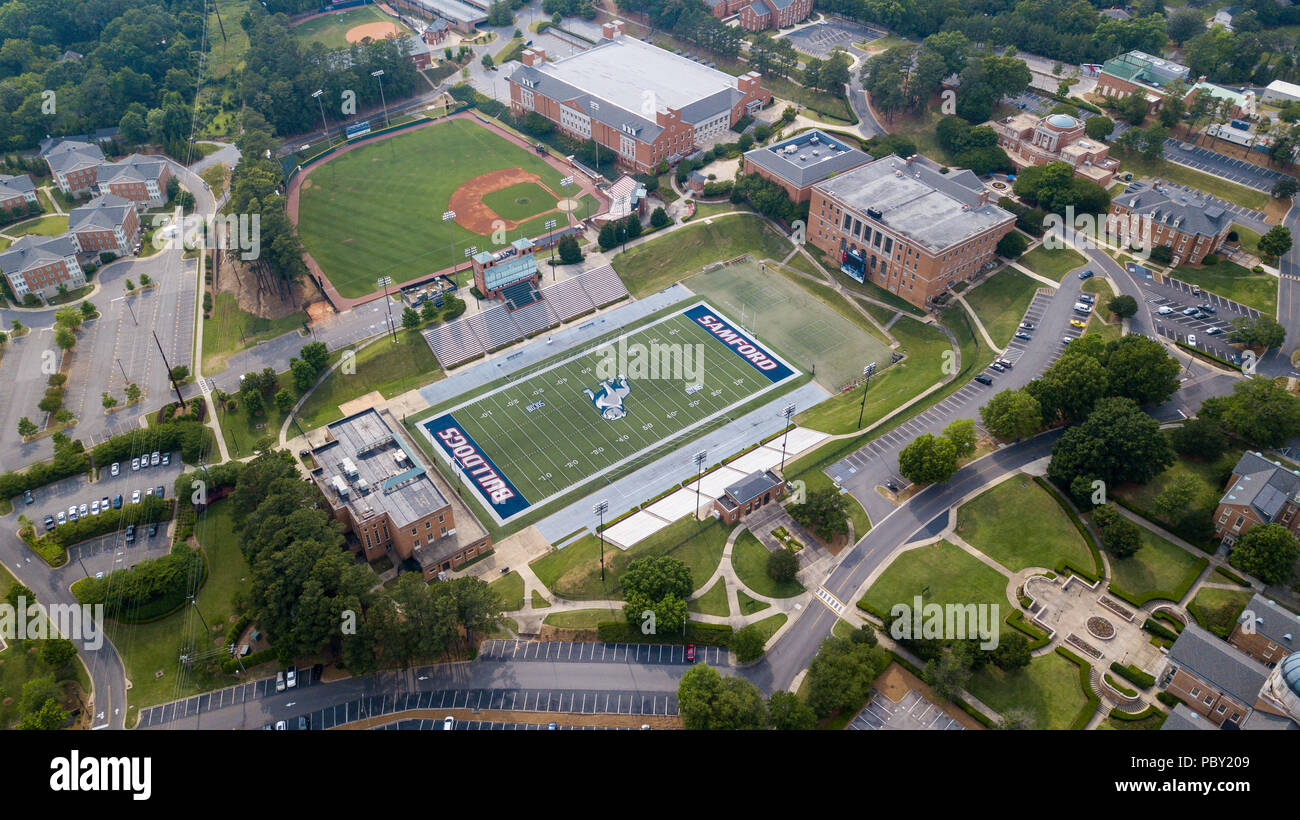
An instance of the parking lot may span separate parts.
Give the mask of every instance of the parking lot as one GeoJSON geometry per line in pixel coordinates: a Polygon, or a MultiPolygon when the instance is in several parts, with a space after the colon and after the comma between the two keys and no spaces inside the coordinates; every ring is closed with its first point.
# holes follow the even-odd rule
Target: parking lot
{"type": "MultiPolygon", "coordinates": [[[[547,730],[551,727],[547,724],[512,723],[470,720],[455,722],[454,730],[470,731],[481,730],[547,730]]],[[[374,729],[379,730],[395,730],[440,731],[444,730],[444,721],[427,719],[403,719],[374,729]]],[[[557,725],[556,730],[630,730],[632,727],[612,727],[581,725],[577,726],[557,725]]]]}
{"type": "Polygon", "coordinates": [[[74,545],[68,551],[70,561],[87,576],[96,576],[100,573],[106,574],[116,570],[129,569],[143,560],[162,557],[170,552],[171,542],[168,537],[170,521],[157,524],[157,533],[153,536],[149,536],[150,524],[137,527],[135,540],[128,545],[124,531],[115,532],[74,545]]]}
{"type": "MultiPolygon", "coordinates": [[[[60,511],[68,516],[68,508],[75,504],[80,518],[80,505],[85,504],[88,509],[96,502],[107,496],[111,501],[120,493],[124,505],[130,504],[133,492],[138,490],[143,498],[149,488],[164,487],[166,497],[172,496],[175,480],[186,468],[176,453],[170,453],[170,465],[152,467],[132,472],[130,460],[121,464],[118,476],[112,477],[110,465],[102,465],[98,479],[92,483],[82,476],[65,479],[33,490],[34,504],[24,506],[20,499],[16,506],[34,521],[39,531],[44,531],[43,520],[47,514],[57,519],[60,511]]],[[[98,553],[103,551],[105,545],[100,544],[98,553]]],[[[160,536],[163,529],[160,525],[160,536]]]]}
{"type": "Polygon", "coordinates": [[[868,703],[849,724],[847,729],[854,730],[964,730],[964,726],[933,703],[914,690],[909,690],[902,700],[895,704],[877,692],[868,703]]]}
{"type": "MultiPolygon", "coordinates": [[[[248,703],[276,694],[275,690],[276,678],[271,677],[245,683],[181,700],[155,706],[140,712],[138,727],[147,728],[164,725],[178,719],[194,716],[233,705],[248,703]]],[[[298,669],[299,688],[315,685],[321,682],[313,669],[309,667],[298,669]]]]}
{"type": "Polygon", "coordinates": [[[1192,286],[1178,279],[1161,277],[1161,281],[1144,279],[1140,280],[1148,295],[1146,301],[1151,310],[1156,332],[1166,338],[1191,345],[1188,336],[1195,336],[1194,346],[1223,359],[1231,361],[1239,352],[1227,344],[1226,335],[1233,320],[1239,317],[1259,318],[1259,311],[1208,291],[1201,291],[1199,295],[1193,293],[1192,286]],[[1202,305],[1207,305],[1215,309],[1205,318],[1184,315],[1184,311],[1202,305]],[[1170,313],[1161,313],[1161,309],[1168,309],[1170,313]]]}
{"type": "Polygon", "coordinates": [[[1289,175],[1195,145],[1169,138],[1165,140],[1164,155],[1168,160],[1221,177],[1260,191],[1270,192],[1278,180],[1289,175]]]}
{"type": "Polygon", "coordinates": [[[705,663],[716,666],[730,666],[730,657],[727,649],[721,647],[697,646],[695,661],[686,659],[686,646],[678,644],[637,644],[581,642],[542,642],[499,640],[483,642],[480,648],[479,658],[485,660],[573,662],[592,663],[627,663],[673,665],[689,665],[693,663],[705,663]]]}
{"type": "Polygon", "coordinates": [[[849,48],[858,43],[868,43],[884,36],[882,33],[861,25],[837,18],[830,19],[810,25],[785,35],[798,51],[820,59],[825,59],[829,57],[833,48],[837,46],[849,48]]]}

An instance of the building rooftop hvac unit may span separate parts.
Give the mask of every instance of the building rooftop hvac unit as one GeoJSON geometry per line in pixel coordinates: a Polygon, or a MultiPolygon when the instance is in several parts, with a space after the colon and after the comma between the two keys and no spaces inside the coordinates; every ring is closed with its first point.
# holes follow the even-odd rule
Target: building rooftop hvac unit
{"type": "Polygon", "coordinates": [[[368,482],[364,479],[357,479],[357,488],[360,495],[364,495],[368,494],[369,490],[369,486],[368,482]]]}
{"type": "Polygon", "coordinates": [[[345,499],[349,496],[349,489],[347,485],[340,476],[336,475],[331,478],[331,483],[341,499],[345,499]]]}
{"type": "Polygon", "coordinates": [[[405,462],[407,457],[405,452],[400,449],[393,452],[393,457],[396,464],[400,465],[405,462]]]}
{"type": "Polygon", "coordinates": [[[342,460],[341,464],[344,474],[350,479],[355,479],[358,474],[357,468],[350,458],[345,458],[342,460]]]}

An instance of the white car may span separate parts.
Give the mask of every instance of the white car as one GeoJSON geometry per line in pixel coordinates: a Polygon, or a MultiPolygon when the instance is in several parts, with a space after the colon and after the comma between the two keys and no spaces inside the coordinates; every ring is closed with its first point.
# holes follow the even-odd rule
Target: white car
{"type": "Polygon", "coordinates": [[[132,459],[131,467],[133,471],[138,471],[140,468],[140,460],[138,457],[132,459]]]}
{"type": "Polygon", "coordinates": [[[79,513],[80,517],[85,517],[89,514],[89,509],[88,504],[82,503],[79,508],[79,513]]]}
{"type": "Polygon", "coordinates": [[[141,495],[140,491],[138,489],[133,491],[131,501],[132,504],[136,504],[140,503],[141,495]]]}
{"type": "Polygon", "coordinates": [[[77,508],[75,504],[68,507],[68,521],[74,522],[78,520],[77,508]]]}
{"type": "Polygon", "coordinates": [[[1161,306],[1157,312],[1161,315],[1168,315],[1174,313],[1173,309],[1168,306],[1161,306]]]}
{"type": "Polygon", "coordinates": [[[94,500],[91,504],[90,509],[91,515],[99,515],[100,511],[100,505],[98,500],[94,500]]]}
{"type": "Polygon", "coordinates": [[[455,729],[455,718],[452,716],[445,716],[443,724],[443,731],[449,731],[455,729]]]}
{"type": "Polygon", "coordinates": [[[114,477],[118,476],[120,471],[119,464],[118,462],[114,462],[111,467],[110,474],[114,477]]]}
{"type": "Polygon", "coordinates": [[[1197,344],[1197,340],[1195,334],[1188,334],[1187,339],[1187,345],[1195,347],[1197,344]]]}

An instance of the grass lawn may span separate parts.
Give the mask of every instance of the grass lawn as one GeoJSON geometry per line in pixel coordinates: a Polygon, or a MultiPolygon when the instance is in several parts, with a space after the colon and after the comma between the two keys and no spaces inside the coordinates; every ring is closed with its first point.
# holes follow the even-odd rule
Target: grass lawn
{"type": "Polygon", "coordinates": [[[380,338],[357,351],[355,358],[355,373],[344,373],[342,367],[332,370],[307,398],[297,415],[304,429],[311,429],[343,418],[338,405],[377,390],[386,400],[442,378],[443,374],[428,345],[417,332],[398,332],[398,342],[394,343],[387,337],[380,338]]]}
{"type": "MultiPolygon", "coordinates": [[[[221,419],[221,431],[232,456],[238,458],[252,455],[256,441],[265,436],[274,436],[278,442],[279,430],[288,414],[277,407],[273,399],[264,397],[263,412],[260,416],[250,416],[242,399],[237,394],[233,400],[236,406],[234,410],[217,408],[221,419]]],[[[291,373],[287,371],[278,375],[278,389],[286,388],[297,397],[291,373]]]]}
{"type": "Polygon", "coordinates": [[[776,97],[801,104],[812,112],[808,116],[815,119],[826,119],[849,124],[855,122],[856,118],[844,96],[802,86],[790,80],[773,76],[764,76],[763,84],[776,97]]]}
{"type": "Polygon", "coordinates": [[[613,266],[634,297],[640,297],[660,290],[686,277],[700,272],[705,265],[749,253],[756,257],[783,258],[790,250],[789,243],[757,215],[739,214],[714,220],[710,223],[696,220],[681,228],[614,256],[613,266]]]}
{"type": "Polygon", "coordinates": [[[1275,316],[1277,309],[1278,279],[1265,273],[1255,273],[1239,265],[1222,259],[1217,264],[1206,267],[1179,266],[1170,272],[1173,277],[1189,283],[1198,285],[1204,289],[1257,309],[1265,315],[1275,316]]]}
{"type": "Polygon", "coordinates": [[[1069,727],[1087,702],[1087,698],[1080,686],[1079,668],[1063,657],[1053,652],[1033,659],[1028,667],[1007,673],[990,664],[971,677],[968,690],[986,704],[1001,713],[1014,709],[1024,710],[1032,719],[1032,728],[1063,730],[1069,727]]]}
{"type": "Polygon", "coordinates": [[[743,206],[736,205],[728,201],[723,202],[697,202],[694,215],[688,221],[701,220],[715,217],[720,215],[737,211],[750,210],[743,206]]]}
{"type": "Polygon", "coordinates": [[[1238,237],[1238,243],[1243,250],[1250,254],[1259,256],[1258,243],[1261,236],[1258,232],[1238,224],[1233,224],[1231,230],[1237,233],[1238,237]]]}
{"type": "Polygon", "coordinates": [[[687,602],[689,612],[726,617],[730,615],[730,609],[727,597],[725,581],[720,578],[709,590],[698,597],[687,602]]]}
{"type": "Polygon", "coordinates": [[[1196,495],[1188,510],[1199,515],[1212,516],[1223,493],[1225,484],[1232,468],[1242,455],[1242,450],[1233,448],[1223,454],[1217,462],[1210,462],[1179,456],[1173,465],[1145,485],[1128,484],[1115,488],[1114,492],[1153,521],[1173,531],[1177,522],[1170,521],[1152,511],[1157,498],[1176,481],[1189,475],[1197,485],[1196,495]]]}
{"type": "MultiPolygon", "coordinates": [[[[39,659],[39,654],[27,651],[21,641],[10,640],[0,655],[0,729],[11,729],[20,718],[17,702],[21,694],[23,685],[30,680],[48,675],[64,685],[64,707],[69,709],[75,706],[73,683],[79,683],[83,692],[90,692],[89,678],[79,660],[75,659],[60,669],[51,669],[39,659]]],[[[17,581],[8,569],[0,564],[0,600],[17,581]]]]}
{"type": "Polygon", "coordinates": [[[549,608],[551,604],[539,590],[533,590],[531,597],[531,601],[533,609],[549,608]]]}
{"type": "Polygon", "coordinates": [[[767,572],[767,564],[770,552],[753,534],[746,530],[736,540],[733,546],[732,563],[739,580],[748,588],[754,592],[770,598],[787,598],[801,594],[805,589],[797,580],[779,583],[771,579],[767,572]]]}
{"type": "Polygon", "coordinates": [[[235,683],[235,678],[197,666],[188,675],[179,675],[178,658],[190,638],[191,626],[198,631],[194,635],[200,651],[220,646],[227,628],[238,617],[231,601],[236,592],[249,590],[250,570],[240,550],[232,525],[229,505],[219,500],[196,522],[195,533],[207,556],[208,574],[198,598],[204,617],[214,633],[204,638],[201,623],[184,610],[148,624],[130,625],[108,622],[108,635],[122,656],[127,675],[133,685],[128,694],[130,708],[126,724],[131,727],[138,709],[235,683]],[[159,671],[164,674],[159,678],[154,674],[159,671]]]}
{"type": "Polygon", "coordinates": [[[1111,588],[1125,593],[1130,602],[1140,606],[1150,600],[1157,598],[1179,601],[1195,581],[1208,562],[1205,557],[1194,555],[1148,529],[1142,526],[1143,547],[1127,559],[1116,559],[1112,556],[1110,563],[1112,573],[1111,588]]]}
{"type": "Polygon", "coordinates": [[[741,615],[750,615],[770,607],[770,603],[754,599],[743,590],[738,590],[737,595],[738,603],[741,615]]]}
{"type": "Polygon", "coordinates": [[[682,561],[690,568],[696,589],[711,577],[721,559],[728,531],[721,523],[711,520],[704,525],[687,517],[650,536],[627,550],[607,545],[605,552],[606,568],[606,583],[602,586],[600,575],[600,540],[594,535],[587,535],[566,547],[551,552],[530,564],[541,581],[555,594],[564,598],[583,600],[620,600],[623,594],[619,581],[622,571],[636,558],[668,554],[682,561]]]}
{"type": "Polygon", "coordinates": [[[1071,248],[1062,248],[1050,250],[1043,245],[1039,245],[1019,258],[1018,262],[1038,274],[1058,282],[1062,281],[1065,275],[1072,270],[1085,264],[1085,258],[1071,248]]]}
{"type": "Polygon", "coordinates": [[[544,618],[543,624],[561,628],[586,629],[594,629],[601,623],[623,620],[623,615],[621,611],[608,609],[582,609],[553,613],[544,618]]]}
{"type": "Polygon", "coordinates": [[[400,28],[404,35],[411,33],[409,28],[369,5],[359,7],[305,21],[293,27],[293,37],[304,47],[313,42],[320,42],[329,50],[345,49],[349,46],[346,35],[351,28],[369,23],[382,22],[390,23],[400,28]]]}
{"type": "MultiPolygon", "coordinates": [[[[825,269],[830,271],[836,283],[848,290],[894,307],[898,311],[919,317],[924,317],[926,313],[896,294],[868,280],[860,282],[840,272],[838,261],[829,259],[821,249],[811,245],[803,246],[820,264],[825,269]]],[[[792,265],[803,255],[798,255],[791,260],[792,265]]]]}
{"type": "Polygon", "coordinates": [[[467,119],[452,119],[412,130],[394,137],[360,146],[315,168],[302,184],[299,230],[303,243],[344,297],[359,297],[375,290],[377,277],[389,276],[398,284],[464,260],[462,251],[473,244],[481,251],[493,250],[519,237],[544,234],[547,216],[539,216],[511,229],[499,244],[454,222],[443,224],[439,217],[461,184],[495,170],[517,168],[537,176],[548,190],[559,192],[562,174],[532,152],[521,148],[467,119]],[[443,170],[439,173],[427,173],[431,164],[443,170]]]}
{"type": "Polygon", "coordinates": [[[974,311],[995,343],[1001,346],[1008,344],[1016,330],[1040,283],[1012,268],[1005,268],[989,277],[972,290],[965,293],[964,298],[974,311]]]}
{"type": "Polygon", "coordinates": [[[218,292],[215,296],[211,317],[203,321],[203,371],[206,376],[211,376],[225,369],[227,360],[231,355],[253,346],[258,342],[300,329],[307,318],[305,312],[299,311],[280,319],[265,319],[255,316],[240,309],[234,294],[218,292]]]}
{"type": "Polygon", "coordinates": [[[224,165],[216,164],[203,169],[199,175],[209,186],[214,197],[220,198],[223,194],[225,190],[226,180],[226,169],[224,165]]]}
{"type": "Polygon", "coordinates": [[[1066,513],[1049,493],[1028,477],[1022,475],[1009,478],[960,507],[957,512],[956,532],[970,544],[1015,573],[1030,567],[1055,568],[1063,559],[1083,568],[1094,566],[1090,550],[1066,513]]]}
{"type": "Polygon", "coordinates": [[[758,621],[753,624],[763,635],[765,642],[771,638],[788,620],[788,616],[784,613],[778,613],[758,621]]]}
{"type": "Polygon", "coordinates": [[[56,236],[67,231],[69,218],[65,215],[52,215],[29,220],[25,222],[13,224],[2,229],[0,231],[15,238],[27,235],[36,235],[50,237],[56,236]]]}
{"type": "Polygon", "coordinates": [[[1008,578],[950,542],[941,541],[934,544],[910,550],[899,555],[870,587],[859,603],[860,607],[888,618],[891,608],[900,602],[912,606],[915,596],[922,595],[925,588],[930,590],[923,595],[925,604],[997,604],[1003,613],[1010,613],[1012,609],[1006,597],[1008,578]]]}
{"type": "Polygon", "coordinates": [[[221,29],[225,28],[225,36],[209,37],[209,55],[207,61],[207,71],[213,79],[219,80],[242,66],[244,57],[250,46],[248,34],[237,22],[248,11],[253,0],[217,0],[208,21],[209,31],[220,35],[221,29]],[[235,21],[235,25],[225,26],[227,21],[235,21]]]}
{"type": "Polygon", "coordinates": [[[1262,211],[1271,198],[1267,193],[1248,188],[1164,159],[1148,160],[1135,153],[1112,147],[1112,155],[1121,161],[1121,172],[1131,172],[1136,176],[1153,177],[1180,185],[1188,185],[1201,191],[1250,209],[1262,211]]]}
{"type": "Polygon", "coordinates": [[[498,215],[505,219],[516,221],[524,221],[546,211],[554,209],[558,200],[543,188],[535,183],[527,182],[510,186],[484,195],[481,200],[498,215]]]}
{"type": "Polygon", "coordinates": [[[1232,590],[1212,588],[1201,588],[1189,604],[1188,609],[1200,626],[1223,638],[1228,636],[1241,613],[1254,595],[1251,589],[1232,590]]]}
{"type": "Polygon", "coordinates": [[[505,603],[504,610],[511,611],[523,609],[525,585],[522,576],[516,571],[511,571],[507,575],[489,583],[489,589],[499,595],[505,603]]]}

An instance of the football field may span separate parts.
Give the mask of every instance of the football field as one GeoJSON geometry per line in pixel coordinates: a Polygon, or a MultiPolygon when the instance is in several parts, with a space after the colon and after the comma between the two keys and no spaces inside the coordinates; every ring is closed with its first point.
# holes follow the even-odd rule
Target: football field
{"type": "MultiPolygon", "coordinates": [[[[492,514],[502,522],[551,500],[577,485],[638,458],[665,455],[661,445],[797,377],[800,373],[731,321],[701,301],[595,347],[574,352],[524,378],[459,405],[423,424],[441,458],[454,466],[492,514]]],[[[682,451],[683,472],[691,469],[690,453],[682,451]]]]}

